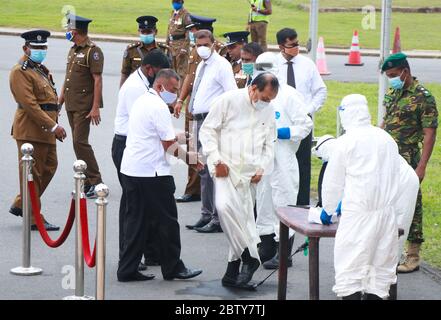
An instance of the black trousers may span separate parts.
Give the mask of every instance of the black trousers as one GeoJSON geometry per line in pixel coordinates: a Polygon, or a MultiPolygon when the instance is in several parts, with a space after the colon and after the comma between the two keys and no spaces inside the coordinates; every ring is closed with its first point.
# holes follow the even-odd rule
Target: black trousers
{"type": "MultiPolygon", "coordinates": [[[[117,171],[119,181],[122,188],[122,193],[120,202],[119,215],[119,252],[121,253],[123,249],[124,229],[124,224],[126,208],[126,201],[127,203],[125,187],[123,187],[122,176],[120,172],[121,164],[123,155],[126,145],[126,137],[118,135],[115,135],[113,140],[112,147],[112,158],[117,171]]],[[[144,257],[150,258],[154,260],[159,260],[159,247],[157,238],[154,231],[157,225],[157,221],[150,221],[148,236],[146,240],[145,246],[143,251],[144,257]]]]}
{"type": "Polygon", "coordinates": [[[311,170],[311,159],[312,137],[312,131],[306,138],[302,140],[299,148],[296,154],[297,159],[299,167],[299,190],[297,200],[297,205],[310,205],[310,192],[311,170]]]}
{"type": "Polygon", "coordinates": [[[132,177],[121,174],[126,194],[126,211],[124,227],[124,244],[121,254],[117,273],[118,277],[128,277],[136,273],[143,254],[144,245],[148,236],[148,229],[149,221],[153,219],[159,221],[155,235],[159,238],[161,269],[164,278],[169,277],[178,272],[182,271],[185,266],[180,259],[181,246],[180,239],[180,229],[177,216],[177,209],[174,196],[175,188],[173,176],[142,177],[132,177]]]}

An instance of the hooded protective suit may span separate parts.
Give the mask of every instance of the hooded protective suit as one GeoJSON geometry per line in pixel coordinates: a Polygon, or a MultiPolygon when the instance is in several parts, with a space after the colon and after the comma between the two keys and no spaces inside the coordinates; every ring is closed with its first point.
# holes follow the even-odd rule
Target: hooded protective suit
{"type": "MultiPolygon", "coordinates": [[[[404,230],[404,235],[400,237],[398,255],[402,252],[405,244],[413,218],[419,186],[419,179],[412,167],[407,162],[404,158],[400,156],[399,192],[399,196],[396,204],[397,226],[404,230]]],[[[318,140],[317,145],[312,151],[312,153],[322,160],[324,163],[328,162],[337,141],[335,138],[329,135],[325,135],[318,140]]]]}
{"type": "MultiPolygon", "coordinates": [[[[257,186],[256,200],[257,218],[256,222],[259,236],[274,234],[277,242],[279,238],[279,221],[275,213],[276,207],[283,207],[296,204],[299,185],[299,170],[297,160],[295,155],[300,145],[301,140],[308,136],[312,129],[313,123],[311,119],[307,114],[303,96],[292,87],[285,84],[280,86],[277,97],[271,103],[274,110],[274,115],[278,132],[278,138],[275,144],[275,151],[274,168],[272,173],[265,175],[257,186]]],[[[277,74],[277,70],[276,66],[277,60],[275,53],[266,53],[260,54],[256,61],[256,66],[263,65],[265,71],[277,74]]],[[[290,237],[294,234],[294,230],[290,230],[290,237]]]]}
{"type": "Polygon", "coordinates": [[[398,262],[398,228],[396,218],[396,203],[399,195],[400,159],[396,143],[385,131],[370,124],[370,118],[366,98],[361,95],[349,95],[343,99],[339,110],[341,121],[346,133],[338,139],[329,161],[324,177],[322,193],[323,199],[323,208],[328,212],[333,212],[342,199],[342,213],[335,240],[334,255],[335,281],[334,292],[340,297],[362,292],[373,294],[385,299],[389,294],[390,285],[396,283],[396,270],[398,262]]]}

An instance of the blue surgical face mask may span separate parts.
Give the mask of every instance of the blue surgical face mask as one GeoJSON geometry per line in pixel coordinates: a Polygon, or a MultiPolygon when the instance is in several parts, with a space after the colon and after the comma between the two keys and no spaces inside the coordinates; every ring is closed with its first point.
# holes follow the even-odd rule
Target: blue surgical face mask
{"type": "Polygon", "coordinates": [[[31,51],[31,53],[29,57],[31,60],[39,64],[43,62],[45,59],[47,54],[47,50],[34,49],[30,49],[31,51]]]}
{"type": "Polygon", "coordinates": [[[194,33],[190,31],[188,34],[190,42],[193,43],[195,43],[195,40],[194,33]]]}
{"type": "Polygon", "coordinates": [[[150,34],[144,35],[146,34],[140,34],[140,38],[141,42],[143,42],[145,44],[150,44],[154,42],[155,40],[155,36],[154,34],[150,34]]]}
{"type": "Polygon", "coordinates": [[[67,40],[70,41],[72,41],[74,37],[73,32],[71,31],[67,31],[65,35],[67,40]]]}
{"type": "Polygon", "coordinates": [[[254,63],[242,63],[242,67],[243,73],[250,76],[253,75],[254,69],[254,63]]]}
{"type": "Polygon", "coordinates": [[[183,6],[183,4],[178,2],[173,2],[173,4],[172,4],[175,11],[179,11],[183,6]]]}
{"type": "Polygon", "coordinates": [[[404,86],[405,81],[403,80],[401,80],[401,75],[403,74],[404,70],[403,71],[399,76],[393,78],[389,78],[389,84],[391,88],[397,90],[401,90],[404,86]]]}

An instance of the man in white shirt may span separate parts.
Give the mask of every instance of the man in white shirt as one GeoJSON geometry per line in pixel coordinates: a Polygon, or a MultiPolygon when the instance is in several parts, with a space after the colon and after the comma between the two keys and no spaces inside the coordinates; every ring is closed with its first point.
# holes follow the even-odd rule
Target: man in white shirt
{"type": "MultiPolygon", "coordinates": [[[[129,76],[120,89],[118,96],[118,103],[116,111],[115,124],[115,133],[112,145],[112,158],[117,171],[119,181],[122,187],[122,182],[120,170],[123,153],[126,146],[126,140],[128,131],[129,115],[135,101],[141,96],[147,93],[153,84],[148,79],[154,79],[155,75],[162,69],[166,68],[170,68],[170,64],[166,56],[159,50],[155,49],[147,53],[142,62],[142,66],[129,76]]],[[[144,253],[145,259],[145,265],[140,266],[140,270],[145,270],[147,265],[157,264],[159,259],[158,245],[153,245],[155,236],[151,239],[147,239],[146,248],[144,253]]],[[[124,222],[123,222],[126,209],[126,196],[123,188],[120,202],[119,217],[119,240],[120,250],[122,250],[122,242],[124,230],[123,228],[124,222]]]]}
{"type": "MultiPolygon", "coordinates": [[[[197,141],[197,147],[199,151],[201,147],[199,139],[199,131],[213,104],[218,97],[226,92],[237,88],[231,64],[217,53],[214,48],[214,38],[212,33],[207,30],[201,30],[195,33],[197,53],[204,60],[199,63],[196,72],[196,79],[193,86],[193,90],[189,104],[188,109],[193,115],[195,129],[197,141]]],[[[222,232],[214,203],[214,185],[206,166],[200,173],[201,181],[201,186],[202,216],[196,224],[185,226],[188,228],[205,233],[222,232]]]]}
{"type": "MultiPolygon", "coordinates": [[[[128,135],[121,165],[122,183],[126,193],[126,214],[124,224],[125,229],[122,249],[117,274],[118,280],[122,282],[152,280],[154,275],[142,275],[138,270],[147,234],[150,219],[158,220],[156,235],[159,239],[161,268],[163,278],[167,280],[192,278],[200,274],[202,270],[193,270],[186,268],[180,257],[181,246],[176,204],[174,196],[175,186],[173,177],[170,172],[170,165],[166,158],[166,152],[175,155],[188,163],[190,155],[178,145],[168,106],[175,102],[180,85],[179,76],[172,69],[164,69],[159,72],[151,90],[140,97],[134,104],[130,113],[128,135]]],[[[203,168],[201,163],[198,167],[203,168]]]]}
{"type": "Polygon", "coordinates": [[[219,214],[220,222],[230,245],[227,271],[222,280],[222,285],[248,289],[253,275],[260,264],[257,246],[260,241],[254,217],[254,202],[256,185],[262,178],[263,174],[271,174],[274,155],[275,127],[274,111],[270,103],[276,96],[279,88],[279,84],[276,76],[269,73],[262,73],[255,78],[249,87],[228,92],[223,95],[213,104],[212,108],[200,130],[200,137],[204,153],[207,157],[207,164],[209,172],[213,177],[215,185],[215,204],[219,214]],[[240,263],[242,262],[242,268],[239,274],[240,263]]]}
{"type": "MultiPolygon", "coordinates": [[[[327,89],[322,79],[314,62],[306,56],[299,54],[299,45],[297,32],[293,29],[288,28],[284,28],[277,33],[276,37],[281,52],[278,55],[278,79],[283,84],[287,84],[297,89],[305,97],[306,111],[311,117],[323,106],[327,96],[327,89]]],[[[297,201],[297,205],[310,205],[310,199],[311,161],[312,133],[302,141],[296,155],[299,165],[300,179],[300,183],[297,201]]]]}

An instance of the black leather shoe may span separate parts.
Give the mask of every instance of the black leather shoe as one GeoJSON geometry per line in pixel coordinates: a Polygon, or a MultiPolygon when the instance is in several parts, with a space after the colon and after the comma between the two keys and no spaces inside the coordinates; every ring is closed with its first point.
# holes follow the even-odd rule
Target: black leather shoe
{"type": "Polygon", "coordinates": [[[88,190],[89,191],[85,192],[86,198],[91,199],[96,199],[97,197],[97,193],[96,195],[95,189],[96,185],[91,185],[88,190]]]}
{"type": "Polygon", "coordinates": [[[202,227],[206,225],[211,221],[211,217],[203,215],[196,224],[192,225],[186,225],[186,228],[193,230],[194,228],[198,228],[202,227]]]}
{"type": "Polygon", "coordinates": [[[137,272],[131,276],[127,277],[119,277],[118,275],[118,281],[121,282],[142,281],[146,281],[151,280],[155,278],[155,275],[151,274],[144,275],[139,272],[137,272]]]}
{"type": "Polygon", "coordinates": [[[22,209],[17,207],[12,207],[9,209],[9,213],[10,213],[16,216],[22,217],[23,215],[22,209]]]}
{"type": "Polygon", "coordinates": [[[176,198],[176,202],[181,203],[193,202],[200,201],[201,199],[200,195],[197,195],[185,194],[180,197],[176,198]]]}
{"type": "Polygon", "coordinates": [[[237,278],[236,285],[237,287],[242,288],[247,287],[246,285],[251,281],[252,277],[260,265],[260,261],[254,258],[251,258],[248,262],[243,264],[240,272],[237,278]]]}
{"type": "Polygon", "coordinates": [[[138,271],[146,271],[148,268],[146,264],[145,266],[145,264],[141,262],[138,267],[138,271]]]}
{"type": "Polygon", "coordinates": [[[182,280],[194,278],[202,273],[202,270],[198,269],[194,269],[184,268],[182,271],[178,272],[173,275],[166,277],[163,278],[166,280],[180,279],[182,280]]]}
{"type": "Polygon", "coordinates": [[[276,255],[277,251],[277,242],[274,240],[275,234],[273,233],[269,235],[264,235],[260,236],[261,242],[258,246],[258,251],[261,262],[264,263],[272,258],[276,255]]]}
{"type": "Polygon", "coordinates": [[[195,231],[202,233],[212,233],[223,232],[223,231],[219,223],[216,223],[212,221],[209,222],[209,223],[202,227],[198,228],[194,228],[195,231]]]}
{"type": "MultiPolygon", "coordinates": [[[[60,227],[53,225],[46,221],[44,223],[45,230],[48,231],[57,231],[61,228],[60,227]]],[[[38,228],[36,224],[32,224],[31,226],[31,230],[34,231],[38,231],[38,228]]]]}

